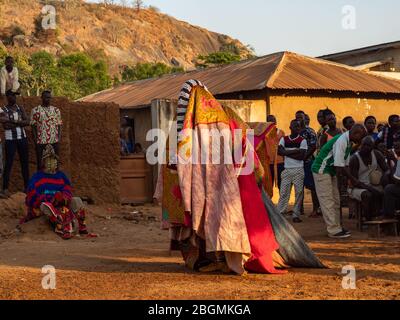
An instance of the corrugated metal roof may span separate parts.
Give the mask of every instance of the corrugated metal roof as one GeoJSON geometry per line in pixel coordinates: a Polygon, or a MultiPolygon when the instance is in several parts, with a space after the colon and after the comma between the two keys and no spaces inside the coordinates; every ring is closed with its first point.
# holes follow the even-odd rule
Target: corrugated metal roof
{"type": "Polygon", "coordinates": [[[359,48],[345,51],[341,52],[324,55],[319,57],[321,59],[333,60],[335,59],[353,55],[366,53],[383,50],[384,49],[399,48],[400,46],[400,41],[393,41],[395,42],[391,42],[375,45],[359,48]]]}
{"type": "Polygon", "coordinates": [[[150,79],[129,83],[85,97],[81,101],[112,102],[119,104],[121,108],[131,108],[149,105],[153,99],[176,99],[182,86],[186,80],[197,79],[203,82],[214,95],[218,94],[257,90],[268,88],[273,89],[287,89],[324,90],[383,93],[395,93],[400,94],[400,81],[390,79],[355,69],[344,65],[323,60],[304,56],[289,52],[281,52],[258,58],[245,61],[221,67],[193,71],[185,73],[164,76],[160,78],[150,79]]]}

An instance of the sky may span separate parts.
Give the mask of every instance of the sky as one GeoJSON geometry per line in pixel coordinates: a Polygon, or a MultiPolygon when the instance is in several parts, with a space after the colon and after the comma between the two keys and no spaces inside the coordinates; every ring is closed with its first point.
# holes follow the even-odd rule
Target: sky
{"type": "Polygon", "coordinates": [[[219,33],[223,33],[239,40],[246,45],[250,45],[255,48],[257,56],[280,51],[291,51],[311,56],[318,56],[388,42],[400,40],[400,0],[245,0],[144,0],[145,4],[158,7],[161,11],[174,17],[219,33]]]}

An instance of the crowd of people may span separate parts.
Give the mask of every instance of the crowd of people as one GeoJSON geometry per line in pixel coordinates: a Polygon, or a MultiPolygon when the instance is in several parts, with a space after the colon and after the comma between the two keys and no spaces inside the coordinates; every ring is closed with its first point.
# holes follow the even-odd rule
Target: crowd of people
{"type": "Polygon", "coordinates": [[[21,167],[21,174],[24,184],[24,191],[26,195],[27,216],[21,220],[21,224],[25,223],[42,215],[47,215],[56,233],[64,239],[71,239],[74,233],[74,220],[79,227],[78,231],[82,235],[92,236],[87,231],[85,220],[85,208],[80,198],[73,198],[71,184],[67,177],[60,169],[60,148],[62,129],[62,118],[60,109],[52,105],[52,95],[50,90],[44,90],[41,95],[42,103],[33,109],[29,117],[23,106],[18,103],[17,98],[20,94],[20,84],[18,78],[18,70],[14,65],[14,58],[6,57],[4,66],[0,71],[0,98],[5,97],[4,106],[0,107],[0,122],[4,130],[4,167],[3,163],[3,139],[0,138],[0,177],[4,181],[0,193],[0,198],[5,199],[11,196],[10,188],[10,179],[16,153],[18,153],[21,167]],[[29,169],[29,158],[28,127],[31,127],[36,154],[37,172],[31,176],[29,169]]]}
{"type": "MultiPolygon", "coordinates": [[[[293,186],[295,190],[295,201],[292,213],[293,223],[302,223],[301,217],[304,213],[304,189],[310,190],[313,206],[311,217],[323,216],[326,224],[329,237],[334,238],[351,238],[351,232],[343,228],[340,214],[341,210],[341,195],[346,192],[350,199],[361,203],[363,219],[367,221],[383,221],[394,217],[396,212],[400,207],[400,161],[400,115],[393,115],[389,117],[388,124],[378,124],[375,116],[368,116],[362,124],[357,124],[353,118],[349,116],[343,119],[343,129],[338,127],[335,113],[329,109],[318,111],[317,118],[321,127],[317,132],[310,127],[309,117],[304,111],[298,111],[290,125],[290,135],[285,135],[281,129],[277,128],[276,141],[278,146],[276,158],[271,159],[271,172],[277,172],[280,195],[278,206],[279,212],[284,215],[288,214],[288,204],[293,186]]],[[[267,121],[277,124],[276,117],[271,115],[267,121]]]]}

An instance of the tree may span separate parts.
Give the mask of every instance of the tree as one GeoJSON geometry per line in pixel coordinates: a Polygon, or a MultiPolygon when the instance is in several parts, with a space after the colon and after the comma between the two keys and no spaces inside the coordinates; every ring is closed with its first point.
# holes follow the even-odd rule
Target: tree
{"type": "Polygon", "coordinates": [[[230,52],[217,52],[207,55],[198,55],[196,63],[196,67],[201,68],[206,68],[216,66],[224,65],[240,61],[241,59],[242,58],[238,55],[230,52]]]}
{"type": "Polygon", "coordinates": [[[33,94],[34,81],[33,80],[32,73],[33,69],[29,61],[29,57],[26,53],[19,49],[8,52],[14,58],[16,66],[18,67],[19,73],[19,81],[21,85],[22,90],[22,94],[29,96],[33,94]]]}
{"type": "Polygon", "coordinates": [[[60,74],[64,73],[73,80],[77,87],[71,86],[71,89],[74,89],[71,95],[76,99],[105,89],[111,87],[111,79],[107,71],[107,64],[103,61],[98,61],[96,62],[84,53],[76,53],[61,57],[58,63],[58,67],[60,68],[60,74]]]}
{"type": "Polygon", "coordinates": [[[48,89],[55,89],[52,87],[56,86],[57,81],[56,80],[57,76],[56,61],[53,55],[47,52],[43,51],[38,51],[30,56],[29,63],[32,68],[30,88],[35,95],[39,96],[43,90],[48,89]]]}
{"type": "Polygon", "coordinates": [[[140,10],[144,8],[144,1],[142,0],[133,0],[132,5],[134,9],[135,9],[139,12],[140,10]]]}

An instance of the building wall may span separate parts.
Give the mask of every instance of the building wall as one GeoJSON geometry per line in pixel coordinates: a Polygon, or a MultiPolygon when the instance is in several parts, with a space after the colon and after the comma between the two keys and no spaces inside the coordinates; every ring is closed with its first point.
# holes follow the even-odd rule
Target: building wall
{"type": "Polygon", "coordinates": [[[295,111],[302,110],[311,116],[311,127],[318,129],[319,125],[317,121],[317,114],[320,109],[324,109],[328,107],[336,113],[339,125],[345,116],[353,116],[356,121],[363,123],[364,119],[369,115],[375,116],[379,123],[386,123],[389,116],[393,114],[400,114],[400,100],[396,99],[373,98],[359,97],[341,97],[336,95],[328,96],[287,96],[271,94],[270,101],[270,113],[277,116],[278,126],[288,132],[291,120],[295,118],[295,111]]]}
{"type": "MultiPolygon", "coordinates": [[[[97,203],[120,203],[120,198],[119,123],[120,119],[118,106],[111,103],[76,103],[63,98],[54,98],[53,105],[60,108],[63,120],[62,137],[60,154],[61,168],[71,179],[74,189],[74,195],[91,198],[97,203]]],[[[13,169],[10,188],[12,191],[23,190],[23,185],[20,172],[20,164],[17,156],[13,169]]],[[[31,129],[28,126],[27,131],[29,142],[30,171],[32,175],[36,170],[36,158],[31,129]]],[[[35,97],[29,98],[19,98],[18,103],[24,107],[28,115],[33,108],[40,104],[40,99],[35,97]]],[[[3,138],[5,133],[0,128],[0,134],[3,138]]]]}

